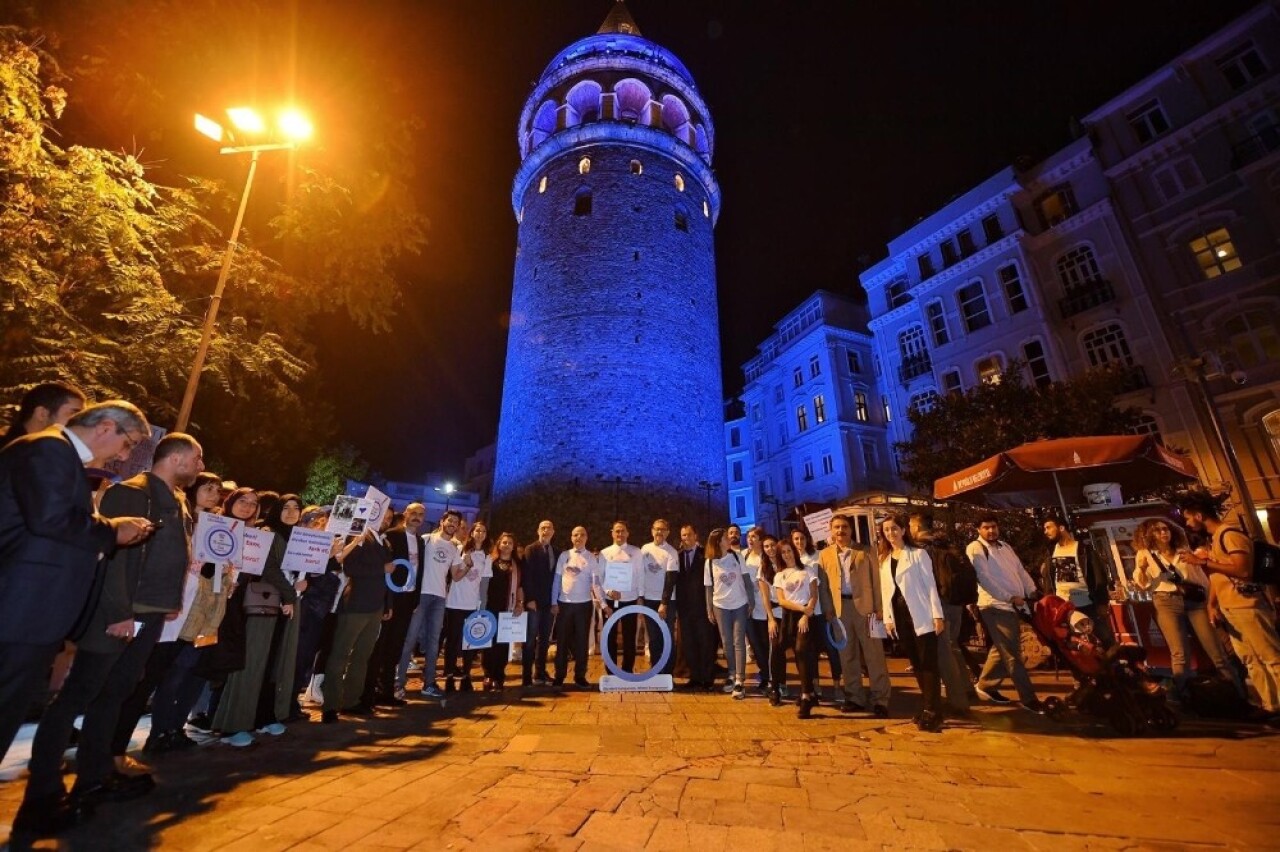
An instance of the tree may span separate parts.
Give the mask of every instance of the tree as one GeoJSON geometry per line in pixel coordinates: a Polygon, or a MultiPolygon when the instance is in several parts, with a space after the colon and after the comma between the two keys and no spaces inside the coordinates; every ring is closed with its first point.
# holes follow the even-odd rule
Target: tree
{"type": "Polygon", "coordinates": [[[358,450],[348,444],[322,451],[311,463],[307,471],[306,485],[300,496],[306,504],[325,505],[332,504],[336,496],[345,493],[347,479],[363,480],[368,472],[368,466],[358,450]]]}
{"type": "Polygon", "coordinates": [[[903,478],[919,491],[931,494],[935,480],[997,453],[1033,440],[1079,436],[1133,433],[1139,413],[1136,409],[1116,407],[1115,398],[1126,390],[1131,373],[1124,369],[1096,369],[1071,379],[1041,387],[1027,386],[1020,363],[1011,363],[995,381],[981,383],[965,392],[946,395],[927,410],[913,409],[907,413],[913,428],[911,439],[895,445],[901,456],[903,478]]]}

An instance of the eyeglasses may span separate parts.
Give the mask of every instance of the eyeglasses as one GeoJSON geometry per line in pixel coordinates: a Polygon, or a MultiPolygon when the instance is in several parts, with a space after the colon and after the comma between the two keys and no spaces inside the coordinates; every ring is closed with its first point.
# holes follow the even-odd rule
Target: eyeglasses
{"type": "Polygon", "coordinates": [[[143,439],[141,435],[135,437],[121,428],[117,427],[117,436],[123,437],[125,441],[123,452],[131,452],[140,444],[143,439]]]}

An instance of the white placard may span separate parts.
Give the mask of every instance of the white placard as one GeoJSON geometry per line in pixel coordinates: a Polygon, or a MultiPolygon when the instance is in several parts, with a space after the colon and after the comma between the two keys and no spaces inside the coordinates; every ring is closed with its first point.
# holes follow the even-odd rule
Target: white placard
{"type": "Polygon", "coordinates": [[[526,641],[528,618],[527,611],[518,616],[510,612],[498,612],[498,627],[495,641],[499,644],[521,642],[526,641]]]}
{"type": "Polygon", "coordinates": [[[629,598],[632,592],[633,576],[633,566],[631,562],[615,562],[611,561],[606,563],[604,589],[619,592],[624,600],[629,598]]]}
{"type": "Polygon", "coordinates": [[[334,538],[333,534],[322,530],[314,530],[296,524],[292,529],[282,564],[282,570],[311,574],[322,574],[326,570],[334,538]]]}
{"type": "Polygon", "coordinates": [[[834,512],[830,509],[824,509],[817,512],[811,513],[804,516],[804,522],[812,540],[815,544],[830,541],[830,525],[834,512]]]}
{"type": "Polygon", "coordinates": [[[194,548],[195,558],[201,563],[212,563],[218,567],[227,562],[238,564],[241,556],[244,522],[233,518],[201,511],[198,517],[194,537],[194,548]]]}
{"type": "Polygon", "coordinates": [[[274,538],[274,533],[266,530],[247,528],[243,532],[243,542],[240,566],[241,571],[246,574],[261,576],[265,568],[265,564],[274,538]]]}
{"type": "Polygon", "coordinates": [[[879,639],[889,639],[887,630],[884,622],[874,614],[868,614],[868,633],[870,638],[879,639]]]}
{"type": "Polygon", "coordinates": [[[392,511],[391,504],[391,498],[373,486],[369,486],[364,499],[370,503],[370,509],[367,524],[376,531],[380,531],[382,522],[386,514],[392,511]]]}
{"type": "Polygon", "coordinates": [[[375,505],[367,499],[342,494],[335,499],[334,506],[326,526],[327,532],[345,536],[363,534],[375,505]]]}

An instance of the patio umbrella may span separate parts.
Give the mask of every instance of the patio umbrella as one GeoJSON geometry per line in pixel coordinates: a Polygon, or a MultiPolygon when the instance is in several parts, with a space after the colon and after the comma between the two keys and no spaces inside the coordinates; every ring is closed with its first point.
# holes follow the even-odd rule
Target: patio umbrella
{"type": "Polygon", "coordinates": [[[1031,442],[995,455],[967,468],[936,480],[934,490],[935,499],[960,499],[1000,508],[1024,508],[1059,503],[1066,518],[1068,510],[1064,489],[1073,489],[1079,495],[1084,485],[1107,482],[1118,483],[1123,491],[1137,492],[1197,480],[1197,471],[1190,461],[1169,451],[1151,435],[1077,437],[1031,442]]]}

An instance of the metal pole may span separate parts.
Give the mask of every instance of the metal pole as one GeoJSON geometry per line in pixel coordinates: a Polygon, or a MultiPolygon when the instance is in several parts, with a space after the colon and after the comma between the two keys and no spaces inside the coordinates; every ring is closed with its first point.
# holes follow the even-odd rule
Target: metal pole
{"type": "Polygon", "coordinates": [[[1052,471],[1051,473],[1060,504],[1063,514],[1062,519],[1069,529],[1071,523],[1067,505],[1064,496],[1058,475],[1056,471],[1052,471]]]}
{"type": "Polygon", "coordinates": [[[205,319],[201,340],[192,367],[174,430],[178,432],[185,432],[189,422],[202,370],[209,349],[222,296],[231,266],[233,257],[255,174],[260,152],[253,149],[250,164],[239,207],[224,255],[220,271],[205,319]]]}

